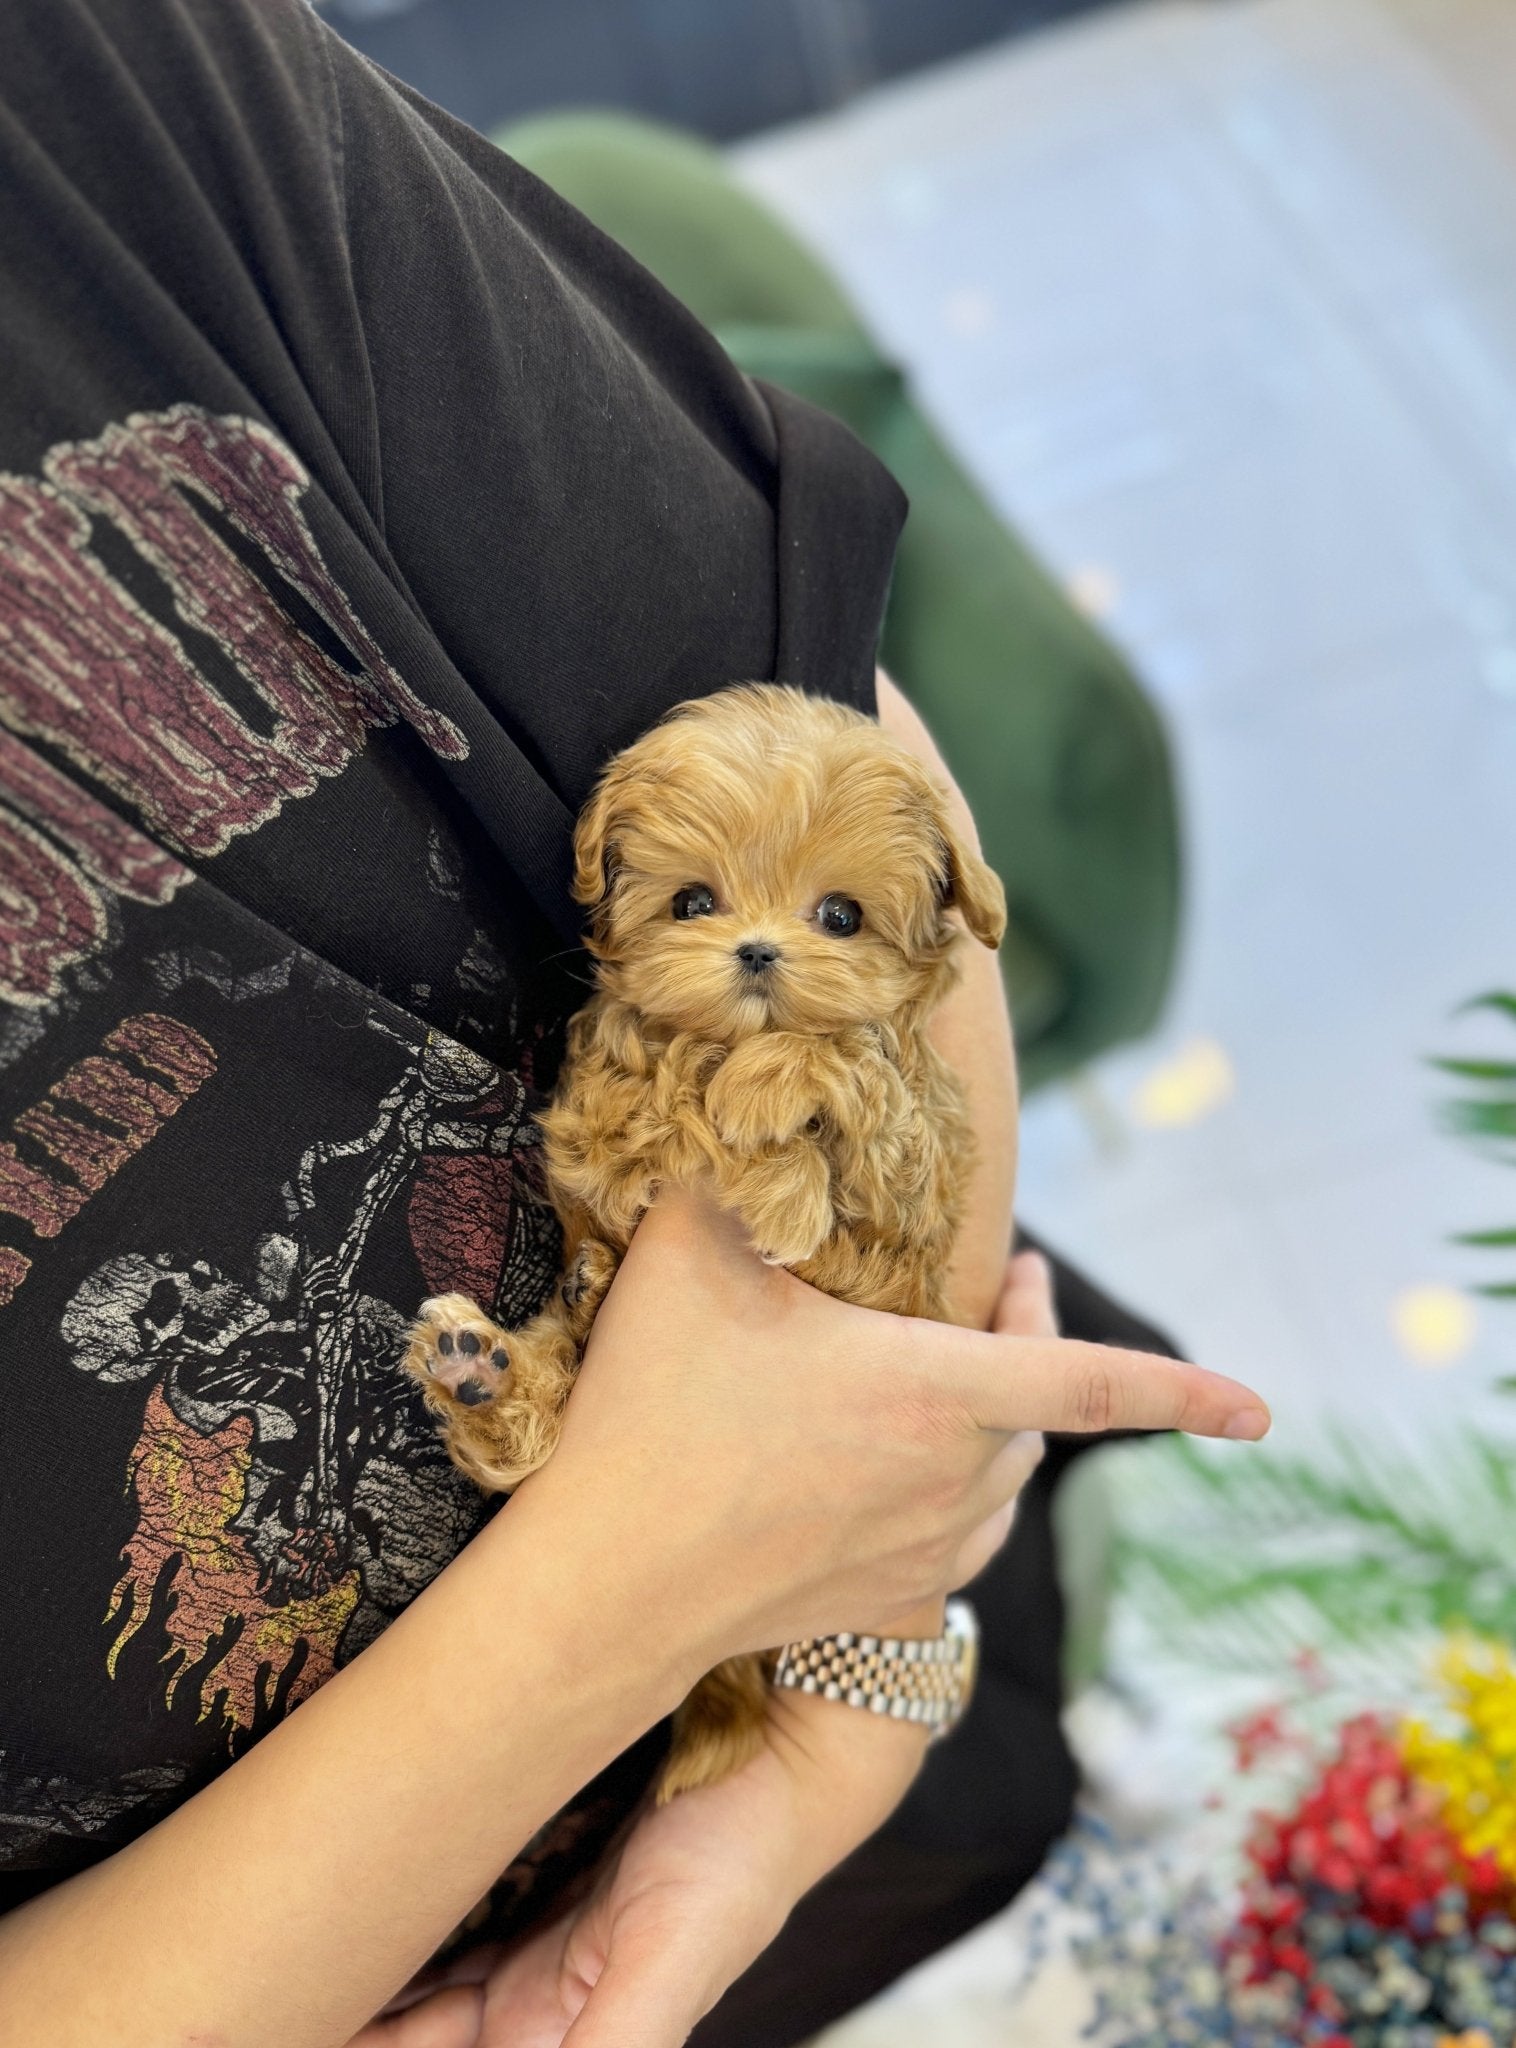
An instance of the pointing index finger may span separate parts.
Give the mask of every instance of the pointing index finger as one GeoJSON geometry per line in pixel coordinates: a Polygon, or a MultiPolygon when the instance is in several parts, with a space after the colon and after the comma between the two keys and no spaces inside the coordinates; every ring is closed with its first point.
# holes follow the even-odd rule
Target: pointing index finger
{"type": "Polygon", "coordinates": [[[1192,1434],[1252,1441],[1266,1434],[1272,1421],[1261,1397],[1243,1384],[1198,1366],[1152,1354],[1058,1338],[1029,1338],[1004,1335],[985,1338],[969,1399],[976,1419],[984,1427],[999,1430],[1036,1429],[1053,1432],[1102,1433],[1115,1430],[1182,1430],[1192,1434]]]}

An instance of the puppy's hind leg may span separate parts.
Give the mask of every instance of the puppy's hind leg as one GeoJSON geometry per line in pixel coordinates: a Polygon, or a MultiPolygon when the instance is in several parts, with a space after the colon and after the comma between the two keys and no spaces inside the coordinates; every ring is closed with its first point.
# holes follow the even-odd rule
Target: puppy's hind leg
{"type": "Polygon", "coordinates": [[[579,1344],[583,1344],[606,1293],[619,1268],[622,1255],[601,1239],[588,1235],[580,1240],[570,1255],[559,1291],[566,1326],[579,1344]]]}
{"type": "Polygon", "coordinates": [[[770,1693],[763,1659],[753,1654],[727,1660],[703,1677],[676,1712],[671,1750],[657,1789],[657,1803],[663,1805],[680,1793],[718,1782],[750,1760],[760,1749],[770,1693]]]}

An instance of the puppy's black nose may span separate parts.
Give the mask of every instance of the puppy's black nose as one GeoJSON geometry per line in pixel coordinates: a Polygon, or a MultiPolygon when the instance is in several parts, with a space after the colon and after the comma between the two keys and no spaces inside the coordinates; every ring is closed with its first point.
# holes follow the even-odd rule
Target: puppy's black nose
{"type": "Polygon", "coordinates": [[[748,973],[758,975],[766,973],[779,957],[779,948],[767,942],[750,941],[736,947],[736,956],[748,973]]]}

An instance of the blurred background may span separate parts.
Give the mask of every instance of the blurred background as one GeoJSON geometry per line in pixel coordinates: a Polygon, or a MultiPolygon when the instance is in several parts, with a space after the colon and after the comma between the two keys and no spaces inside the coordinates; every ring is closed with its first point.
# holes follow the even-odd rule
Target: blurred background
{"type": "Polygon", "coordinates": [[[553,0],[327,0],[323,10],[349,40],[459,117],[486,131],[503,122],[559,106],[611,106],[672,122],[714,139],[729,140],[833,108],[885,81],[1029,28],[1086,10],[1098,0],[872,0],[553,0]]]}
{"type": "Polygon", "coordinates": [[[1200,1358],[1263,1389],[1278,1420],[1264,1451],[1202,1458],[1159,1446],[1093,1458],[1063,1504],[1074,1618],[1071,1722],[1091,1777],[1087,1813],[1051,1875],[1008,1915],[829,2038],[842,2044],[1287,2041],[1507,2048],[1516,2035],[1516,1812],[1516,1457],[1516,385],[1516,11],[1507,0],[1159,0],[1108,6],[931,0],[327,0],[342,34],[539,168],[685,295],[745,365],[833,406],[896,468],[914,499],[884,654],[944,741],[1012,895],[1009,983],[1027,1072],[1020,1207],[1039,1232],[1200,1358]],[[1363,1712],[1386,1749],[1364,1783],[1439,1786],[1448,1855],[1424,1883],[1377,1821],[1323,1888],[1319,1848],[1265,1853],[1249,1815],[1306,1800],[1363,1712]],[[558,110],[590,107],[675,125],[682,136],[558,110]],[[1264,2019],[1236,2017],[1245,1973],[1264,2019]],[[1376,1960],[1391,1933],[1408,1980],[1376,1960]]]}

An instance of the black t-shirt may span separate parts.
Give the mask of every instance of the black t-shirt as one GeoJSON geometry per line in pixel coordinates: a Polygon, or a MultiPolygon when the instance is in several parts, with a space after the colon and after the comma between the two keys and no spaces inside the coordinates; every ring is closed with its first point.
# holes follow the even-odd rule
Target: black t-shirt
{"type": "MultiPolygon", "coordinates": [[[[781,677],[871,708],[873,654],[902,500],[885,473],[832,421],[739,375],[704,331],[633,262],[507,158],[353,54],[298,0],[10,0],[0,17],[0,1309],[6,1377],[0,1491],[0,1906],[92,1862],[186,1798],[379,1633],[476,1530],[487,1506],[453,1470],[397,1361],[405,1324],[423,1295],[461,1288],[512,1322],[534,1311],[557,1269],[531,1123],[585,981],[567,878],[570,825],[601,763],[673,703],[739,678],[781,677]]],[[[624,1814],[652,1764],[646,1744],[560,1818],[508,1875],[519,1918],[539,1913],[624,1814]]]]}

